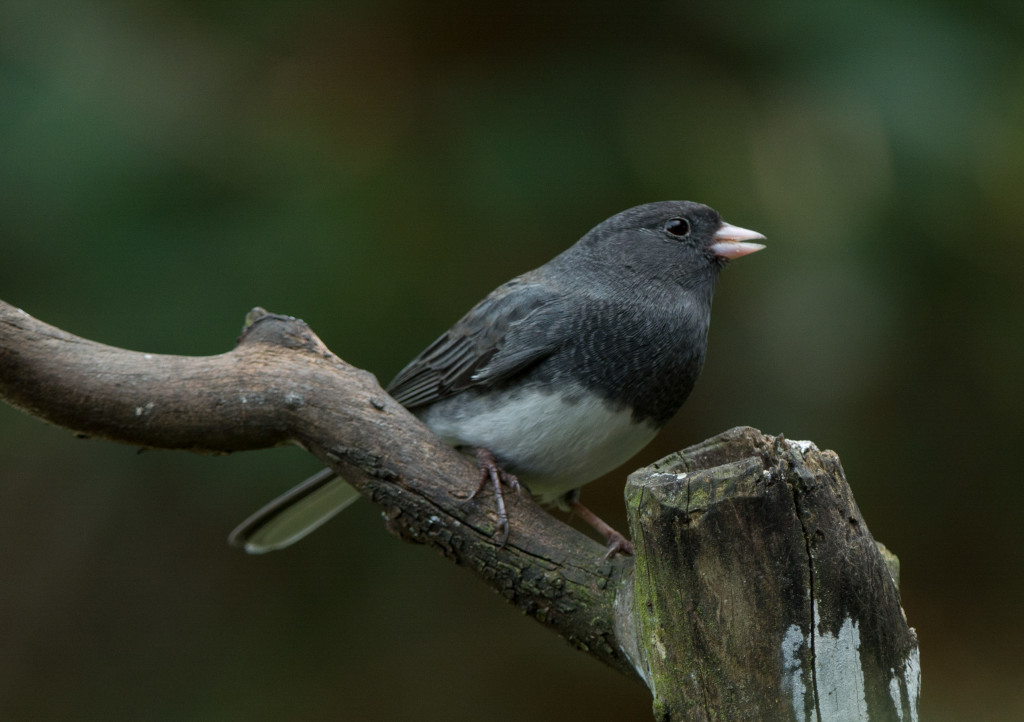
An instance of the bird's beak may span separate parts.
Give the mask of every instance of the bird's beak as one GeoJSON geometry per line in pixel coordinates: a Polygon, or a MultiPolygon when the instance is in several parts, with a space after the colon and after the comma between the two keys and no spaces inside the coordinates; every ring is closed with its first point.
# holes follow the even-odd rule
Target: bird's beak
{"type": "Polygon", "coordinates": [[[747,242],[754,240],[764,240],[765,236],[755,231],[742,228],[723,222],[713,237],[713,243],[708,247],[714,255],[722,258],[731,259],[741,257],[756,252],[765,248],[764,244],[747,242]]]}

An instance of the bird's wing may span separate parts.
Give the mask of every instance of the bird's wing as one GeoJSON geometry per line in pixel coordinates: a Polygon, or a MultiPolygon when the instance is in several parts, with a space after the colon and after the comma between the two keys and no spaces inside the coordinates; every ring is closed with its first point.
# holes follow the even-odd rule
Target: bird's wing
{"type": "Polygon", "coordinates": [[[406,408],[416,408],[450,396],[468,388],[494,385],[528,368],[554,352],[562,342],[563,296],[550,286],[534,281],[527,276],[512,280],[494,291],[420,354],[396,376],[386,390],[406,408]]]}
{"type": "MultiPolygon", "coordinates": [[[[562,325],[561,296],[542,284],[531,283],[521,277],[502,286],[480,303],[400,372],[388,389],[399,402],[411,408],[429,403],[471,387],[497,383],[527,368],[554,351],[560,343],[559,329],[562,325]]],[[[228,541],[250,553],[261,553],[286,547],[314,530],[359,498],[359,493],[328,467],[253,514],[232,532],[228,541]]]]}

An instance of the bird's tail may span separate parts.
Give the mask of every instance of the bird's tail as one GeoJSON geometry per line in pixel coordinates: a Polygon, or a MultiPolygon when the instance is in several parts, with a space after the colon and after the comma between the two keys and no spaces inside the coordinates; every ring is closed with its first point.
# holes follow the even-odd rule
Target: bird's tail
{"type": "Polygon", "coordinates": [[[303,538],[360,498],[360,494],[342,478],[329,468],[325,468],[302,483],[260,509],[234,529],[229,537],[229,543],[251,554],[258,554],[283,548],[303,538]]]}

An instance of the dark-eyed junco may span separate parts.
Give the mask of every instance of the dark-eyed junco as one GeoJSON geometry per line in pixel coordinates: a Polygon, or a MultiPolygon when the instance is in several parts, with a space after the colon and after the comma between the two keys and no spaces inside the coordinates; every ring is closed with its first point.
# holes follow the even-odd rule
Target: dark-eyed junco
{"type": "MultiPolygon", "coordinates": [[[[716,211],[697,202],[669,201],[637,206],[608,218],[551,261],[498,287],[411,362],[386,389],[447,443],[477,454],[484,482],[492,481],[504,537],[509,533],[501,486],[521,481],[540,502],[571,508],[607,538],[609,553],[631,553],[631,544],[578,501],[580,487],[625,462],[647,444],[682,405],[693,388],[704,362],[713,293],[719,273],[727,261],[762,249],[761,234],[725,223],[716,211]]],[[[253,554],[278,549],[300,539],[349,504],[359,494],[327,468],[254,514],[233,532],[230,541],[253,554]]]]}

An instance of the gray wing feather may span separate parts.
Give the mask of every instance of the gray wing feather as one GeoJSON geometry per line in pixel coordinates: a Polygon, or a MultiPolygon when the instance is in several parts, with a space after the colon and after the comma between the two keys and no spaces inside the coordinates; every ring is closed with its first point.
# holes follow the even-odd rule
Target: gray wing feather
{"type": "Polygon", "coordinates": [[[561,344],[562,295],[545,285],[533,282],[526,275],[504,284],[473,308],[447,332],[429,346],[395,377],[386,390],[408,409],[426,405],[472,387],[493,385],[531,366],[551,354],[561,344]]]}

